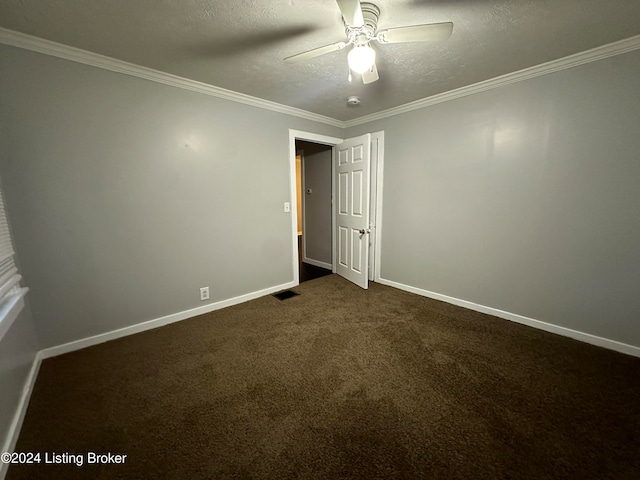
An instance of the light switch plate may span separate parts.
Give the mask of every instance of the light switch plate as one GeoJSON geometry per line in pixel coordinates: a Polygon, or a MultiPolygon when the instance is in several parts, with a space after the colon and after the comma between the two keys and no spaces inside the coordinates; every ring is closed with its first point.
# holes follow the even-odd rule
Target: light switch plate
{"type": "Polygon", "coordinates": [[[290,202],[284,202],[284,212],[286,213],[290,212],[290,202]]]}

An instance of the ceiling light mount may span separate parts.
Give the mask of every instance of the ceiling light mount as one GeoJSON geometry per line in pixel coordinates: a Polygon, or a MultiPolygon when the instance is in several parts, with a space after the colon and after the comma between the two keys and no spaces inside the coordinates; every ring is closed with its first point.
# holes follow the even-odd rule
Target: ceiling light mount
{"type": "Polygon", "coordinates": [[[357,96],[349,96],[347,99],[347,105],[352,107],[360,105],[361,101],[359,97],[357,96]]]}
{"type": "Polygon", "coordinates": [[[380,13],[380,9],[375,5],[371,3],[361,3],[361,8],[364,20],[365,26],[371,30],[372,34],[377,30],[377,26],[380,13]]]}
{"type": "Polygon", "coordinates": [[[380,10],[376,5],[369,3],[360,3],[361,7],[364,24],[360,26],[354,26],[348,25],[345,21],[346,33],[349,38],[354,38],[360,35],[366,35],[370,41],[375,37],[375,33],[377,29],[378,20],[380,15],[380,10]]]}

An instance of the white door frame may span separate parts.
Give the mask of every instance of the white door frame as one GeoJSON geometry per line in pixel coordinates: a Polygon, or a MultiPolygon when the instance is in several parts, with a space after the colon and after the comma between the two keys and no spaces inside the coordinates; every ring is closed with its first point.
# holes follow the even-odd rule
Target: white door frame
{"type": "MultiPolygon", "coordinates": [[[[336,189],[335,180],[335,159],[336,151],[335,146],[343,142],[343,138],[333,137],[299,130],[289,129],[290,196],[291,210],[291,226],[293,255],[292,256],[293,284],[299,286],[299,272],[297,210],[303,206],[297,205],[296,178],[296,140],[307,141],[332,146],[332,272],[336,272],[336,221],[334,207],[334,193],[336,189]]],[[[370,247],[369,280],[379,282],[380,278],[382,217],[382,208],[384,153],[384,131],[371,133],[371,163],[370,206],[373,240],[370,247]]]]}
{"type": "MultiPolygon", "coordinates": [[[[314,133],[290,129],[289,131],[290,169],[290,187],[292,230],[292,244],[293,252],[292,259],[293,279],[294,285],[299,285],[299,273],[297,212],[302,206],[297,204],[296,179],[296,148],[295,144],[296,140],[308,141],[331,146],[332,150],[332,213],[333,211],[333,194],[334,187],[333,182],[334,170],[335,146],[343,141],[343,139],[314,133]]],[[[335,272],[335,245],[332,245],[332,271],[335,272]]],[[[333,242],[335,242],[334,234],[335,226],[332,220],[332,234],[333,242]]]]}
{"type": "Polygon", "coordinates": [[[370,169],[371,173],[370,196],[370,221],[372,224],[372,240],[369,250],[369,280],[377,282],[380,280],[381,250],[382,214],[383,182],[384,158],[384,131],[371,133],[371,162],[370,169]]]}

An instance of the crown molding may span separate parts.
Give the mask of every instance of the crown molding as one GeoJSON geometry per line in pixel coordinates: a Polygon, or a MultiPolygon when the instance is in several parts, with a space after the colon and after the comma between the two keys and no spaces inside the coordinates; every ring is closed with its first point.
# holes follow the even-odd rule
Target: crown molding
{"type": "Polygon", "coordinates": [[[640,49],[640,35],[635,36],[572,55],[439,94],[417,100],[409,103],[347,121],[343,121],[311,112],[181,77],[54,42],[0,27],[0,43],[37,52],[80,63],[97,67],[175,87],[309,120],[341,128],[356,126],[482,92],[562,70],[640,49]]]}
{"type": "Polygon", "coordinates": [[[421,99],[416,101],[344,122],[344,127],[350,127],[367,123],[419,109],[429,106],[460,98],[533,78],[588,63],[640,49],[640,34],[626,39],[608,44],[532,67],[521,70],[446,92],[421,99]]]}
{"type": "Polygon", "coordinates": [[[152,69],[84,50],[54,42],[0,27],[0,43],[68,60],[124,74],[183,89],[232,101],[313,121],[337,127],[344,128],[344,122],[333,118],[240,93],[152,69]]]}

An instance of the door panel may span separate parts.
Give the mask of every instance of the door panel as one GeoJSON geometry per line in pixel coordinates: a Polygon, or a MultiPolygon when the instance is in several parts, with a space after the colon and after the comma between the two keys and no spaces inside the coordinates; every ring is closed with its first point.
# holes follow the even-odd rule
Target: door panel
{"type": "Polygon", "coordinates": [[[348,163],[348,154],[347,150],[340,150],[338,154],[338,165],[340,166],[344,165],[348,163]]]}
{"type": "Polygon", "coordinates": [[[351,245],[351,267],[353,271],[360,273],[362,272],[362,243],[365,243],[360,241],[361,236],[358,230],[352,228],[351,245]]]}
{"type": "Polygon", "coordinates": [[[347,250],[348,236],[348,228],[341,226],[339,228],[339,240],[338,244],[339,260],[339,264],[346,268],[349,265],[347,256],[348,248],[347,250]]]}
{"type": "Polygon", "coordinates": [[[348,172],[340,172],[338,186],[339,192],[338,196],[339,200],[338,213],[342,215],[349,215],[348,204],[348,184],[349,176],[348,172]]]}
{"type": "Polygon", "coordinates": [[[362,170],[354,170],[352,174],[352,199],[353,203],[352,208],[352,215],[362,217],[363,213],[362,206],[363,208],[363,174],[362,170]]]}
{"type": "Polygon", "coordinates": [[[336,267],[336,273],[364,288],[368,288],[368,260],[369,240],[370,170],[370,133],[362,136],[349,139],[336,146],[338,152],[336,169],[338,194],[338,200],[336,208],[336,218],[338,234],[338,261],[336,267]]]}

